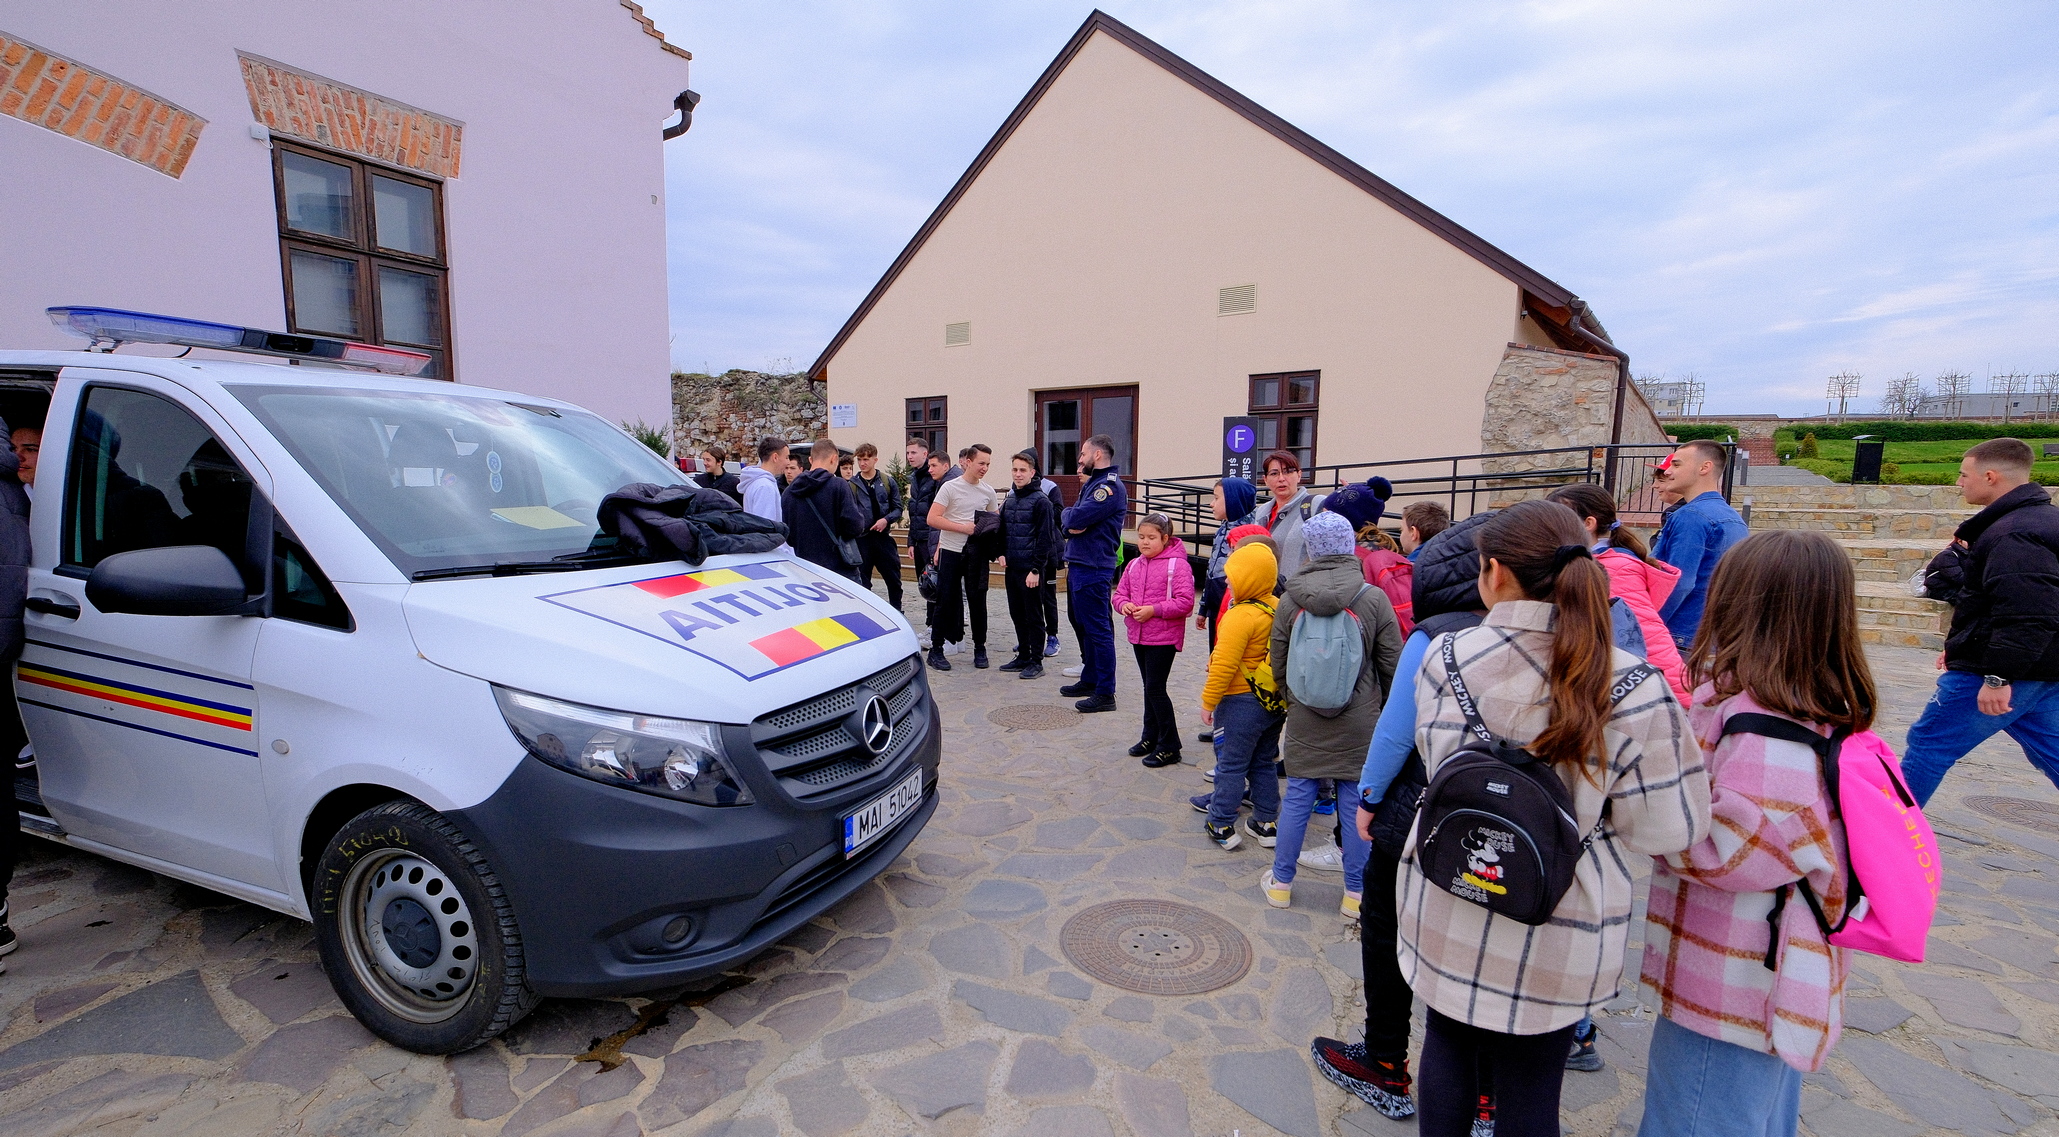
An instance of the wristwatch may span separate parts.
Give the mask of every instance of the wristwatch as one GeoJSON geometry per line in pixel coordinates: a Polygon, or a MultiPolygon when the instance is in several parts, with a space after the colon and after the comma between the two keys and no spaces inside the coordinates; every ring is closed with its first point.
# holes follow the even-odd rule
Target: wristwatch
{"type": "Polygon", "coordinates": [[[1997,689],[2011,686],[2011,680],[1995,675],[1985,675],[1983,678],[1984,686],[1990,689],[1997,689]]]}

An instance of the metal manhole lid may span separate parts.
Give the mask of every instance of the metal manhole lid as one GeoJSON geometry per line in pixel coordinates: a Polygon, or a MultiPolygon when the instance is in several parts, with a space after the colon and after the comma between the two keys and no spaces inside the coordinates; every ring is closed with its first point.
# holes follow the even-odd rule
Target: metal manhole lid
{"type": "Polygon", "coordinates": [[[1081,716],[1071,708],[1039,704],[999,706],[988,713],[990,722],[1010,729],[1038,731],[1060,729],[1077,724],[1081,716]]]}
{"type": "Polygon", "coordinates": [[[1231,922],[1203,909],[1163,900],[1122,900],[1095,905],[1073,915],[1060,931],[1060,948],[1071,963],[1094,979],[1128,991],[1161,996],[1192,996],[1223,988],[1240,981],[1248,971],[1254,954],[1247,939],[1231,922]]]}
{"type": "Polygon", "coordinates": [[[2050,833],[2059,833],[2059,806],[2034,800],[2003,796],[1979,795],[1965,798],[1964,803],[1967,808],[1984,815],[2050,833]]]}

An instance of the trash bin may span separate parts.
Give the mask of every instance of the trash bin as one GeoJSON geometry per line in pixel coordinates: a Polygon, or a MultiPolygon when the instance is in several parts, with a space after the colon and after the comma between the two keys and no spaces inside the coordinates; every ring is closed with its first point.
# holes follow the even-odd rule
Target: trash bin
{"type": "Polygon", "coordinates": [[[1855,453],[1853,465],[1853,483],[1878,483],[1880,479],[1885,443],[1880,440],[1860,440],[1855,443],[1855,453]]]}

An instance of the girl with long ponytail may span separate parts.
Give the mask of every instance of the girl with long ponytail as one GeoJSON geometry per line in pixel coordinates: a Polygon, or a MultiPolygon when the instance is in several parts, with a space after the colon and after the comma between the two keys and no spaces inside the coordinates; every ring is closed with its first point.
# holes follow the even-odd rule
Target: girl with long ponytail
{"type": "MultiPolygon", "coordinates": [[[[1486,727],[1501,739],[1526,749],[1559,776],[1569,791],[1576,826],[1593,837],[1548,924],[1532,926],[1498,915],[1427,880],[1416,860],[1413,835],[1404,851],[1398,885],[1399,957],[1403,974],[1429,1011],[1418,1085],[1419,1129],[1427,1137],[1461,1137],[1470,1132],[1483,1098],[1492,1096],[1497,1137],[1557,1134],[1560,1088],[1576,1022],[1618,995],[1633,894],[1631,860],[1679,852],[1703,837],[1709,825],[1709,782],[1680,704],[1657,675],[1630,676],[1642,661],[1612,645],[1608,578],[1575,511],[1551,501],[1512,505],[1478,528],[1479,593],[1489,612],[1481,626],[1449,634],[1457,667],[1486,727]]],[[[1470,737],[1439,645],[1431,647],[1416,683],[1417,748],[1431,777],[1470,737]]],[[[1511,851],[1481,848],[1482,871],[1511,851]]]]}
{"type": "Polygon", "coordinates": [[[1652,557],[1635,531],[1620,526],[1612,494],[1599,486],[1579,483],[1552,491],[1547,500],[1568,506],[1581,520],[1594,555],[1609,577],[1609,595],[1622,601],[1636,620],[1645,644],[1645,659],[1665,676],[1668,686],[1685,707],[1692,704],[1685,662],[1659,612],[1680,582],[1681,571],[1652,557]]]}

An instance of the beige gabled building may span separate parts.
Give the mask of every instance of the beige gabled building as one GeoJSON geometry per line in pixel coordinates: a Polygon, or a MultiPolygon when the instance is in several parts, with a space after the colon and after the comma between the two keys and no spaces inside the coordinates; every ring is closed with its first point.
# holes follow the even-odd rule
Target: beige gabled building
{"type": "Polygon", "coordinates": [[[1276,444],[1299,452],[1306,467],[1620,440],[1663,440],[1617,350],[1577,296],[1115,19],[1097,11],[1082,25],[813,364],[810,377],[826,381],[833,434],[841,446],[925,433],[953,449],[982,441],[1001,454],[1034,446],[1051,472],[1070,471],[1078,441],[1096,432],[1116,438],[1125,473],[1150,478],[1204,474],[1220,468],[1224,417],[1256,417],[1260,452],[1276,444]]]}

